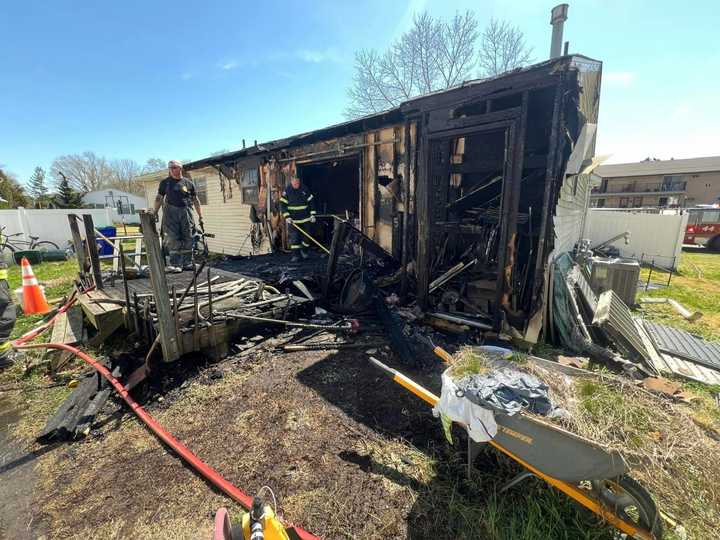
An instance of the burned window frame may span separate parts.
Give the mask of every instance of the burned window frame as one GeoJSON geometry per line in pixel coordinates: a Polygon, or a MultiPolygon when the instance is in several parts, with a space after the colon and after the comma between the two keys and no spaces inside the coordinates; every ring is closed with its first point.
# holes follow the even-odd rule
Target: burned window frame
{"type": "Polygon", "coordinates": [[[256,166],[245,166],[238,169],[238,183],[241,193],[241,199],[243,204],[251,205],[255,205],[259,204],[260,178],[259,168],[256,166]]]}
{"type": "Polygon", "coordinates": [[[197,198],[201,206],[205,206],[208,205],[208,184],[207,177],[203,175],[192,179],[193,185],[194,183],[197,198]]]}

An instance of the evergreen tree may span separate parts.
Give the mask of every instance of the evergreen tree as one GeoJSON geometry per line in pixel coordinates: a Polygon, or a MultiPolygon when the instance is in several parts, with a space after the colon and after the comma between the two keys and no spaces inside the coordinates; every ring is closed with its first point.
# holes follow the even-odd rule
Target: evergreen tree
{"type": "Polygon", "coordinates": [[[58,190],[57,203],[63,208],[75,208],[80,206],[81,198],[80,194],[73,190],[66,176],[62,174],[62,179],[58,185],[58,190]]]}
{"type": "Polygon", "coordinates": [[[4,201],[0,201],[0,208],[16,208],[20,206],[27,207],[28,201],[22,187],[11,174],[7,173],[0,168],[0,197],[4,201]]]}
{"type": "Polygon", "coordinates": [[[41,208],[44,201],[47,195],[48,190],[45,184],[45,172],[42,167],[36,167],[28,183],[29,191],[35,202],[36,207],[41,208]]]}

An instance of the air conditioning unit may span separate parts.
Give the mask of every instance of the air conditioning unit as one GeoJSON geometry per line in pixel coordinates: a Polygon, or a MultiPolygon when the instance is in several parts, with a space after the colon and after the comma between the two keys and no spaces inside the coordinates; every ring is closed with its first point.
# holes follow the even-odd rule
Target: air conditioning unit
{"type": "Polygon", "coordinates": [[[612,290],[629,306],[636,305],[636,295],[640,272],[640,265],[637,260],[626,258],[613,258],[593,257],[589,260],[591,264],[590,275],[590,285],[597,296],[608,290],[612,290]]]}

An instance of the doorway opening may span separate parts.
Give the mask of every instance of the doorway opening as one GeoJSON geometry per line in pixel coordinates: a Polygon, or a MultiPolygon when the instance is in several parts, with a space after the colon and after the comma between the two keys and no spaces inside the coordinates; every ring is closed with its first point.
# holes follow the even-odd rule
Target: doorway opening
{"type": "Polygon", "coordinates": [[[360,224],[360,188],[359,155],[296,165],[298,175],[302,182],[314,196],[315,207],[318,217],[316,226],[309,228],[318,239],[328,247],[331,240],[334,223],[333,215],[348,220],[358,228],[360,224]]]}
{"type": "Polygon", "coordinates": [[[326,216],[336,215],[344,219],[349,216],[352,221],[359,217],[360,190],[359,171],[359,156],[352,156],[343,158],[297,165],[297,171],[302,183],[306,185],[314,196],[316,210],[319,215],[326,216]]]}

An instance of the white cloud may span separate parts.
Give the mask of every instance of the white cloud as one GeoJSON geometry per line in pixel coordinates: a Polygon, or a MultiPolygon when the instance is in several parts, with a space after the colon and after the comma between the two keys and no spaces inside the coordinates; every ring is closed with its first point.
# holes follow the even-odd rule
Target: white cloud
{"type": "Polygon", "coordinates": [[[686,119],[690,116],[693,111],[693,105],[687,102],[681,102],[673,108],[672,115],[673,119],[686,119]]]}
{"type": "Polygon", "coordinates": [[[323,63],[325,62],[340,63],[342,60],[341,56],[337,50],[333,48],[327,48],[322,50],[312,49],[303,49],[295,51],[295,56],[303,62],[312,63],[323,63]]]}
{"type": "Polygon", "coordinates": [[[637,78],[637,74],[635,72],[621,71],[607,71],[609,72],[604,72],[602,76],[603,82],[613,83],[618,85],[627,87],[633,84],[637,78]]]}
{"type": "Polygon", "coordinates": [[[222,70],[227,71],[232,70],[238,67],[239,66],[239,62],[235,60],[228,60],[218,64],[218,67],[222,70]]]}
{"type": "Polygon", "coordinates": [[[677,159],[716,155],[720,146],[720,135],[711,127],[704,128],[690,127],[680,124],[670,124],[663,127],[659,126],[653,126],[636,130],[630,130],[626,128],[618,130],[604,129],[600,122],[596,155],[613,153],[606,163],[617,163],[638,162],[648,157],[655,157],[661,159],[677,159]]]}

